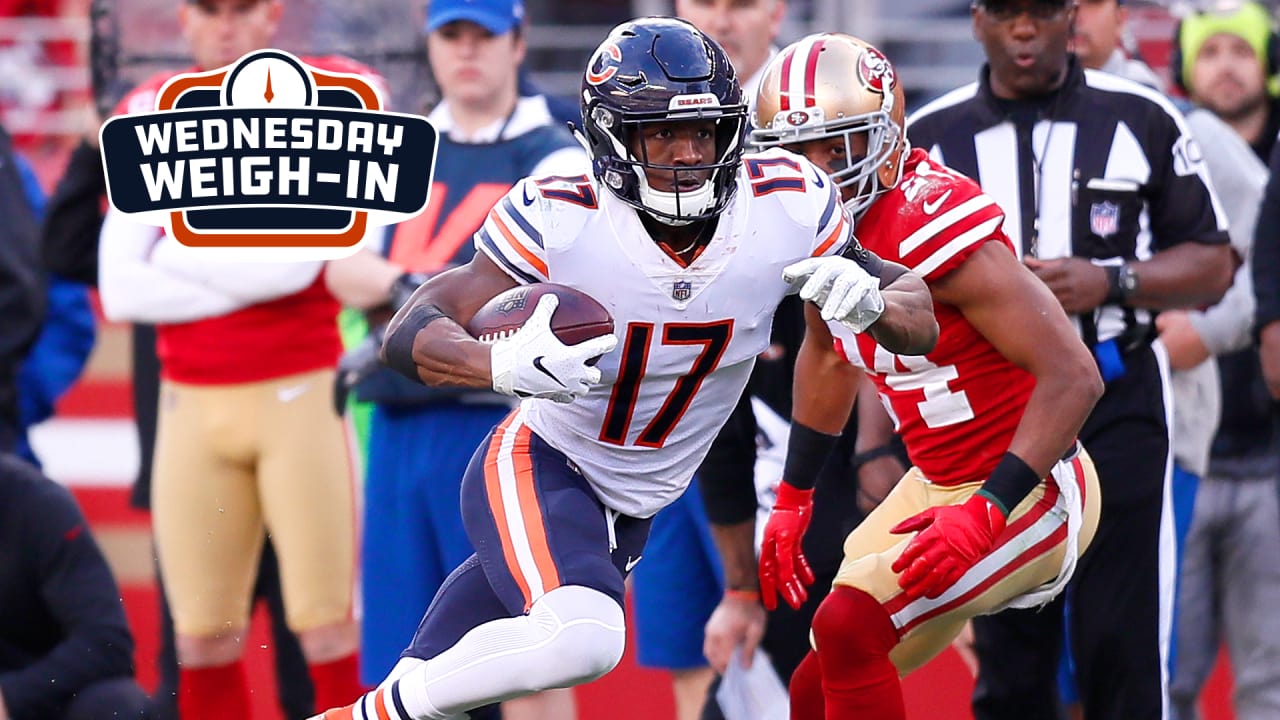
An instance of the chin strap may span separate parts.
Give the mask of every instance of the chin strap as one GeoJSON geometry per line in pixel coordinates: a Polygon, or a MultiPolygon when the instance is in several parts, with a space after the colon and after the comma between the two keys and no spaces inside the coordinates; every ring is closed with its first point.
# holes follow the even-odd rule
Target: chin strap
{"type": "Polygon", "coordinates": [[[639,177],[639,196],[641,203],[655,220],[671,226],[683,226],[694,222],[698,217],[685,218],[685,216],[702,216],[715,204],[714,181],[710,178],[697,190],[668,192],[658,191],[650,186],[642,170],[637,167],[635,171],[639,177]]]}

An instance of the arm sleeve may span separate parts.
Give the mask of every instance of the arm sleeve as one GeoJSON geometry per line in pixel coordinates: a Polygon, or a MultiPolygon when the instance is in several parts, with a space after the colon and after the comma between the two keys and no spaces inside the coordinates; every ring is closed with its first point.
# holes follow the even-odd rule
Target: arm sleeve
{"type": "Polygon", "coordinates": [[[540,209],[544,197],[560,198],[566,201],[595,205],[595,187],[585,181],[580,184],[571,181],[543,179],[544,186],[536,188],[533,181],[527,178],[516,184],[508,194],[495,205],[474,237],[475,246],[518,283],[525,284],[549,281],[549,272],[541,229],[542,221],[540,209]]]}
{"type": "Polygon", "coordinates": [[[105,678],[133,676],[133,645],[117,586],[81,512],[66,489],[47,481],[33,497],[32,506],[24,515],[27,528],[29,558],[38,573],[40,592],[50,615],[59,624],[66,637],[40,660],[17,671],[0,673],[0,689],[12,716],[39,717],[42,710],[60,704],[88,685],[105,678]]]}
{"type": "Polygon", "coordinates": [[[1254,314],[1256,309],[1250,263],[1246,262],[1237,268],[1233,282],[1219,302],[1203,312],[1191,312],[1188,320],[1210,353],[1216,356],[1244,349],[1251,343],[1254,314]]]}
{"type": "Polygon", "coordinates": [[[993,238],[1008,244],[1001,230],[1004,214],[993,198],[982,192],[973,181],[963,179],[933,188],[931,197],[921,199],[922,206],[931,199],[942,204],[935,211],[936,217],[914,208],[908,221],[902,223],[909,231],[898,243],[896,250],[902,264],[913,270],[928,282],[937,281],[956,268],[975,251],[993,238]]]}
{"type": "Polygon", "coordinates": [[[71,280],[91,285],[96,284],[98,272],[98,257],[97,246],[103,220],[102,202],[107,193],[100,152],[83,141],[71,154],[67,167],[48,201],[47,211],[42,227],[43,261],[47,269],[71,280]]]}
{"type": "Polygon", "coordinates": [[[1280,319],[1280,144],[1277,145],[1270,158],[1271,175],[1266,185],[1254,235],[1254,245],[1252,257],[1254,292],[1257,305],[1255,330],[1260,330],[1272,322],[1280,319]]]}
{"type": "Polygon", "coordinates": [[[1226,216],[1213,190],[1203,151],[1179,113],[1171,107],[1159,115],[1164,124],[1152,133],[1164,139],[1150,149],[1148,156],[1152,167],[1148,187],[1153,243],[1157,251],[1187,241],[1209,244],[1225,244],[1229,241],[1226,216]]]}
{"type": "Polygon", "coordinates": [[[1228,126],[1210,111],[1195,109],[1186,116],[1187,124],[1202,147],[1210,177],[1230,223],[1229,234],[1232,246],[1242,261],[1235,274],[1233,283],[1219,302],[1203,312],[1191,312],[1189,320],[1208,350],[1215,356],[1242,349],[1250,343],[1256,304],[1253,291],[1251,256],[1259,210],[1267,180],[1267,171],[1248,145],[1228,126]]]}
{"type": "Polygon", "coordinates": [[[249,304],[153,265],[149,257],[162,235],[161,229],[139,223],[112,208],[104,221],[99,249],[99,291],[104,314],[109,320],[148,323],[180,323],[226,314],[249,304]]]}
{"type": "Polygon", "coordinates": [[[715,439],[697,474],[699,487],[709,520],[714,524],[726,525],[737,524],[754,519],[758,503],[754,481],[754,470],[756,458],[756,423],[748,391],[744,391],[728,420],[715,439]]]}
{"type": "Polygon", "coordinates": [[[149,262],[159,270],[169,272],[175,276],[196,283],[248,305],[275,299],[299,292],[314,282],[325,265],[322,261],[290,262],[260,262],[223,260],[184,248],[175,240],[166,236],[153,249],[149,262]]]}

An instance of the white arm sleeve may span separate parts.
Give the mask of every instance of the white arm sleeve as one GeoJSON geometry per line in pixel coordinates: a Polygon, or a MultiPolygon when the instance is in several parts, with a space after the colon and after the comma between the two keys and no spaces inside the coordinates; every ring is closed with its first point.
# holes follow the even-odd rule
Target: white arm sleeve
{"type": "Polygon", "coordinates": [[[157,267],[178,276],[234,298],[248,305],[275,299],[299,292],[314,282],[324,265],[322,261],[289,262],[224,260],[185,248],[175,240],[166,236],[153,249],[150,262],[157,267]]]}
{"type": "Polygon", "coordinates": [[[158,324],[187,322],[220,315],[239,309],[249,304],[150,263],[151,253],[163,234],[159,228],[139,223],[113,208],[106,214],[100,236],[99,249],[99,291],[104,313],[109,320],[158,324]]]}

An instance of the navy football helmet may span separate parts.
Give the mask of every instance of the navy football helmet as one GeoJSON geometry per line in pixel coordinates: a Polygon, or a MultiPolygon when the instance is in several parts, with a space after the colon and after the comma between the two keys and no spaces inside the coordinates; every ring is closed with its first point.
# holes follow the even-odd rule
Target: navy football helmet
{"type": "Polygon", "coordinates": [[[714,217],[724,209],[735,192],[737,171],[744,149],[746,109],[733,67],[723,49],[691,24],[680,19],[652,17],[633,20],[617,26],[593,54],[585,72],[582,87],[582,122],[596,177],[622,201],[668,224],[677,225],[714,217]],[[661,122],[714,119],[716,156],[711,163],[690,166],[650,164],[642,142],[638,158],[631,151],[632,141],[646,124],[661,122]],[[673,175],[672,192],[664,192],[650,187],[645,169],[669,170],[673,175]],[[678,181],[682,172],[687,180],[689,171],[709,172],[709,179],[696,189],[679,189],[678,181]]]}

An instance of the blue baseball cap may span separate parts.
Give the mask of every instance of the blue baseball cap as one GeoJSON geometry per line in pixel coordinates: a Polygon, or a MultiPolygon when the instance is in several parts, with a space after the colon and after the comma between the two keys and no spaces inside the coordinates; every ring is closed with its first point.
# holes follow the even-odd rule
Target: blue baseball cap
{"type": "Polygon", "coordinates": [[[523,0],[430,0],[427,9],[425,32],[433,32],[448,23],[461,20],[476,23],[496,35],[505,34],[520,25],[524,18],[524,7],[523,0]]]}

